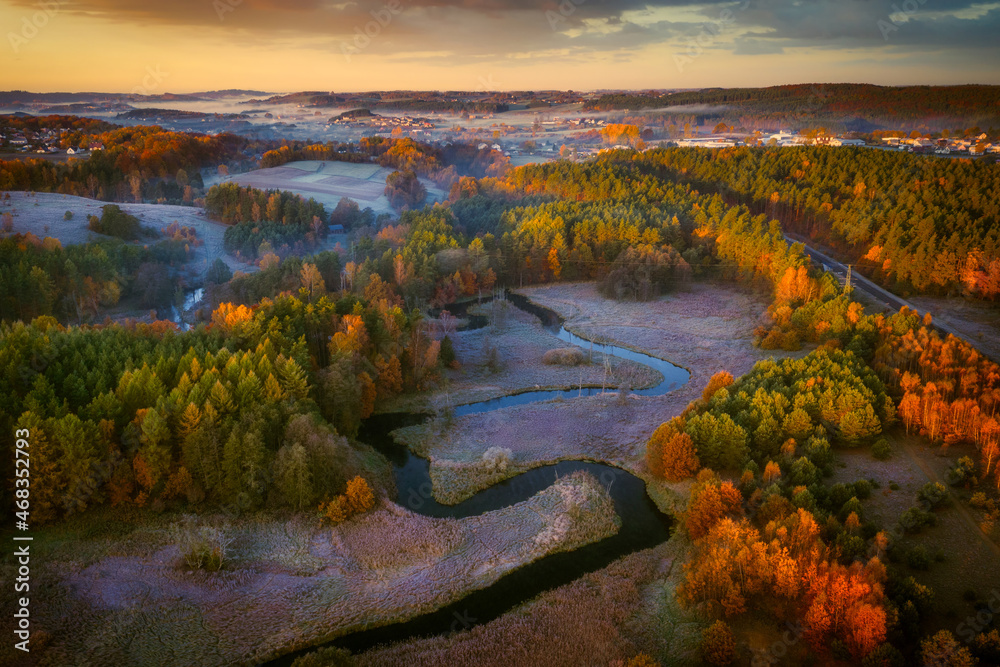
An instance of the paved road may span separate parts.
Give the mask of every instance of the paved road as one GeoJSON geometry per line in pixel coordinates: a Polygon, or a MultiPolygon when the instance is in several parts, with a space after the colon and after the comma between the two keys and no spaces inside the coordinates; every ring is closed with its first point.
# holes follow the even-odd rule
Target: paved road
{"type": "MultiPolygon", "coordinates": [[[[861,275],[857,270],[851,272],[852,285],[856,289],[866,293],[876,301],[894,312],[905,306],[914,310],[920,310],[915,305],[884,289],[861,275]]],[[[805,251],[816,265],[820,266],[834,274],[842,283],[846,282],[847,266],[825,254],[805,244],[802,240],[794,238],[786,234],[784,239],[789,243],[803,243],[805,251]]],[[[964,341],[987,356],[985,352],[979,348],[975,342],[964,336],[952,327],[946,324],[935,321],[932,312],[932,326],[942,334],[950,334],[964,341]]]]}

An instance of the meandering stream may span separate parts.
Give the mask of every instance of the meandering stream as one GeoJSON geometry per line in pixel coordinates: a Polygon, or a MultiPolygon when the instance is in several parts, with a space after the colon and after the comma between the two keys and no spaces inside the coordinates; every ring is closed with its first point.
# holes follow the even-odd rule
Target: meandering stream
{"type": "MultiPolygon", "coordinates": [[[[454,506],[438,504],[432,496],[428,462],[392,440],[392,430],[424,422],[430,415],[409,413],[375,415],[363,422],[358,438],[382,452],[392,465],[398,491],[398,503],[422,514],[437,517],[467,518],[524,501],[553,483],[559,477],[581,469],[593,474],[609,491],[623,524],[617,535],[569,552],[550,555],[509,573],[487,588],[475,591],[447,607],[407,621],[345,635],[329,643],[357,652],[395,641],[460,631],[496,618],[545,591],[572,582],[579,577],[602,568],[622,556],[668,540],[671,518],[661,513],[647,494],[644,481],[618,468],[594,462],[565,461],[531,470],[484,490],[454,506]]],[[[656,386],[634,392],[646,396],[661,395],[687,382],[689,373],[667,361],[617,346],[594,344],[567,331],[556,314],[517,295],[508,295],[513,304],[537,316],[559,338],[574,345],[648,365],[663,374],[663,380],[656,386]]],[[[473,414],[562,397],[568,399],[600,393],[601,388],[533,391],[455,407],[455,415],[473,414]]],[[[287,665],[304,650],[273,661],[270,665],[287,665]]]]}

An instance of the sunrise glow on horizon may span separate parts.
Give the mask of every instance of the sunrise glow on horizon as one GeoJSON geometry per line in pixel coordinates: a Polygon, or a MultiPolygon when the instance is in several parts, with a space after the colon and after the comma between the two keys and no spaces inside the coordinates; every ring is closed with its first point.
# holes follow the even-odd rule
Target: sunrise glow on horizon
{"type": "Polygon", "coordinates": [[[2,88],[48,92],[131,92],[141,85],[150,70],[160,73],[150,93],[184,93],[229,88],[282,92],[305,90],[355,91],[401,89],[472,90],[697,88],[711,86],[765,86],[789,83],[849,81],[888,85],[999,83],[997,31],[1000,26],[1000,3],[863,2],[821,3],[763,1],[706,3],[670,0],[637,3],[570,0],[537,4],[523,0],[360,0],[356,2],[249,0],[185,0],[170,3],[128,2],[124,0],[69,0],[39,4],[30,0],[6,0],[0,4],[0,23],[4,28],[2,88]]]}

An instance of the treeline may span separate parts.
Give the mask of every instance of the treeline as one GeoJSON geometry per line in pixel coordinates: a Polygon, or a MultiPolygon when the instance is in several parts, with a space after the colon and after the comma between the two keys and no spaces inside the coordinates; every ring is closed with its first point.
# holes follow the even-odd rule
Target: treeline
{"type": "Polygon", "coordinates": [[[355,163],[363,163],[370,162],[371,157],[368,153],[360,152],[357,145],[353,143],[343,143],[331,141],[324,144],[307,144],[303,142],[294,142],[265,152],[260,161],[260,168],[273,168],[290,162],[315,160],[320,161],[339,161],[355,163]]]}
{"type": "Polygon", "coordinates": [[[651,175],[688,182],[704,191],[717,192],[729,203],[741,203],[781,221],[784,228],[837,248],[877,281],[893,289],[941,294],[961,291],[978,298],[995,299],[1000,292],[1000,167],[977,162],[931,159],[918,156],[865,149],[828,150],[819,146],[775,150],[744,148],[709,151],[685,148],[652,150],[641,154],[619,152],[597,160],[612,165],[628,163],[651,175]]]}
{"type": "Polygon", "coordinates": [[[311,248],[328,233],[327,221],[328,217],[322,204],[311,198],[307,200],[299,195],[286,191],[259,189],[229,182],[211,186],[205,198],[205,210],[208,217],[230,225],[224,235],[224,245],[228,252],[252,259],[267,254],[286,245],[289,251],[311,248]]]}
{"type": "Polygon", "coordinates": [[[276,167],[293,161],[310,160],[344,161],[357,163],[376,162],[382,166],[391,167],[400,170],[411,170],[424,175],[441,167],[441,153],[439,149],[428,144],[417,142],[407,137],[400,138],[392,137],[371,136],[362,138],[358,143],[343,143],[332,141],[325,144],[306,144],[302,142],[294,142],[266,152],[262,157],[260,163],[261,168],[276,167]]]}
{"type": "MultiPolygon", "coordinates": [[[[554,280],[602,279],[606,293],[648,299],[691,277],[711,277],[755,282],[772,291],[771,324],[758,332],[763,347],[797,349],[802,341],[822,342],[847,330],[857,313],[849,312],[850,302],[832,276],[815,273],[800,246],[787,244],[778,223],[764,214],[755,215],[748,207],[730,205],[718,194],[701,194],[688,183],[672,182],[624,158],[581,164],[561,162],[517,168],[502,179],[461,179],[451,191],[452,206],[466,228],[476,229],[478,239],[455,241],[459,245],[479,244],[499,282],[516,285],[554,280]],[[517,206],[526,197],[544,201],[534,206],[517,206]]],[[[860,349],[870,346],[871,342],[855,335],[844,344],[860,349]]]]}
{"type": "Polygon", "coordinates": [[[510,160],[500,152],[487,148],[481,149],[471,143],[455,142],[441,148],[405,137],[389,137],[373,136],[363,138],[357,143],[340,143],[332,141],[325,144],[307,144],[296,142],[266,152],[259,163],[262,168],[279,166],[290,162],[302,160],[327,160],[360,163],[372,162],[402,172],[411,171],[417,175],[429,177],[442,188],[449,189],[461,176],[482,177],[490,176],[497,177],[504,175],[510,168],[510,160]]]}
{"type": "Polygon", "coordinates": [[[700,194],[687,184],[669,182],[626,164],[561,162],[515,169],[503,178],[461,179],[452,189],[450,204],[404,214],[399,225],[384,228],[376,237],[360,239],[354,247],[361,277],[376,274],[405,298],[444,305],[457,296],[474,294],[495,283],[519,285],[560,280],[599,279],[607,294],[640,299],[651,298],[690,278],[706,277],[757,282],[774,293],[770,325],[759,332],[764,347],[797,349],[803,340],[820,342],[843,331],[852,316],[834,278],[814,273],[800,247],[786,244],[778,224],[741,206],[727,206],[721,196],[700,194]]]}
{"type": "Polygon", "coordinates": [[[378,108],[409,111],[424,111],[460,113],[501,113],[509,110],[509,105],[505,103],[492,101],[475,101],[425,100],[406,99],[388,100],[384,99],[373,105],[378,108]]]}
{"type": "Polygon", "coordinates": [[[996,110],[1000,100],[1000,87],[984,85],[887,87],[867,84],[799,84],[759,88],[719,88],[663,94],[638,95],[625,93],[606,94],[584,103],[584,109],[600,111],[650,109],[682,105],[724,105],[731,108],[718,113],[733,117],[741,115],[809,122],[813,120],[858,118],[870,121],[908,122],[914,124],[959,122],[1000,126],[1000,115],[996,110]]]}
{"type": "Polygon", "coordinates": [[[309,264],[315,266],[327,287],[334,291],[341,285],[341,262],[339,253],[331,251],[325,251],[312,255],[291,255],[282,260],[267,263],[260,271],[233,276],[224,272],[219,279],[209,281],[206,297],[208,303],[219,304],[226,302],[251,306],[266,298],[272,298],[284,292],[296,293],[301,284],[301,272],[304,265],[309,264]]]}
{"type": "Polygon", "coordinates": [[[213,185],[205,195],[205,211],[207,216],[228,225],[244,222],[260,223],[269,222],[304,227],[311,225],[314,217],[318,217],[322,223],[326,223],[327,217],[322,204],[311,198],[307,200],[299,195],[291,192],[278,190],[262,190],[249,186],[243,186],[230,182],[213,185]]]}
{"type": "Polygon", "coordinates": [[[167,203],[192,203],[201,186],[200,168],[225,163],[239,158],[248,141],[233,135],[208,136],[182,132],[170,132],[156,126],[137,126],[126,128],[118,128],[73,138],[73,142],[102,144],[103,149],[94,151],[88,158],[57,163],[41,160],[16,160],[0,161],[0,190],[18,190],[59,193],[115,201],[155,201],[167,203]]]}

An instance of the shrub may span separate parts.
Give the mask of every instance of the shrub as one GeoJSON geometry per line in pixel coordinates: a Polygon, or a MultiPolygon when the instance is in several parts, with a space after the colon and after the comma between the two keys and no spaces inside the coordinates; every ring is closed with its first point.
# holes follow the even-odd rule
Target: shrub
{"type": "Polygon", "coordinates": [[[891,458],[893,453],[893,449],[886,439],[879,439],[872,447],[872,455],[879,460],[887,460],[891,458]]]}
{"type": "Polygon", "coordinates": [[[573,347],[571,348],[560,348],[549,350],[544,354],[542,359],[543,363],[548,365],[577,366],[587,363],[587,357],[581,348],[573,347]]]}
{"type": "Polygon", "coordinates": [[[855,482],[853,486],[854,488],[854,496],[863,500],[870,498],[872,488],[872,484],[867,480],[862,479],[855,482]]]}
{"type": "Polygon", "coordinates": [[[102,214],[100,218],[96,216],[88,216],[88,227],[91,231],[120,238],[126,240],[138,240],[143,230],[138,219],[122,210],[119,206],[112,204],[102,206],[102,214]]]}
{"type": "Polygon", "coordinates": [[[335,497],[327,503],[321,503],[318,508],[322,519],[329,521],[331,525],[337,525],[348,518],[348,511],[346,498],[343,494],[335,497]]]}
{"type": "Polygon", "coordinates": [[[219,285],[226,283],[232,278],[232,272],[228,265],[220,258],[216,258],[210,267],[206,275],[207,282],[219,285]]]}
{"type": "Polygon", "coordinates": [[[456,361],[456,355],[453,343],[450,337],[446,335],[441,342],[441,345],[439,353],[439,359],[443,365],[451,367],[456,361]]]}
{"type": "Polygon", "coordinates": [[[883,643],[877,647],[862,660],[862,667],[905,667],[906,663],[905,658],[901,652],[890,643],[883,643]]]}
{"type": "Polygon", "coordinates": [[[732,631],[724,621],[718,620],[702,632],[702,653],[706,662],[712,665],[729,665],[735,657],[735,642],[732,631]]]}
{"type": "Polygon", "coordinates": [[[932,526],[936,525],[937,519],[935,515],[918,507],[912,507],[902,513],[898,522],[905,532],[910,533],[918,533],[926,526],[932,526]]]}
{"type": "Polygon", "coordinates": [[[503,369],[504,363],[501,355],[497,346],[491,342],[487,336],[483,343],[483,353],[484,365],[489,373],[498,373],[503,369]]]}
{"type": "Polygon", "coordinates": [[[73,219],[74,215],[71,211],[66,211],[63,216],[64,220],[68,221],[73,219]]]}
{"type": "Polygon", "coordinates": [[[924,546],[918,545],[909,550],[906,556],[906,562],[909,567],[919,570],[928,570],[932,562],[932,558],[924,546]]]}
{"type": "Polygon", "coordinates": [[[946,475],[947,480],[951,485],[956,486],[964,483],[973,479],[975,475],[976,464],[971,458],[966,456],[959,459],[948,471],[946,475]]]}
{"type": "Polygon", "coordinates": [[[183,561],[190,569],[202,569],[212,572],[220,570],[225,563],[226,551],[232,540],[222,530],[208,526],[198,526],[194,517],[186,517],[182,522],[173,524],[171,528],[174,540],[179,548],[183,561]]]}
{"type": "Polygon", "coordinates": [[[917,495],[918,500],[932,508],[935,508],[945,504],[949,496],[947,488],[942,484],[938,482],[927,482],[921,489],[917,495]]]}
{"type": "Polygon", "coordinates": [[[933,636],[922,640],[920,645],[922,660],[922,664],[928,667],[942,665],[946,665],[958,667],[971,667],[975,664],[975,660],[968,648],[961,645],[950,631],[942,630],[933,636]]]}
{"type": "Polygon", "coordinates": [[[512,461],[512,453],[510,449],[504,448],[497,446],[493,446],[486,450],[482,456],[482,461],[485,468],[490,471],[505,472],[512,461]]]}
{"type": "Polygon", "coordinates": [[[974,492],[969,502],[972,507],[979,509],[986,509],[990,503],[986,496],[984,492],[974,492]]]}

